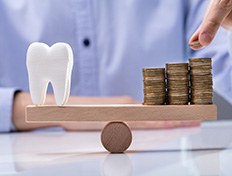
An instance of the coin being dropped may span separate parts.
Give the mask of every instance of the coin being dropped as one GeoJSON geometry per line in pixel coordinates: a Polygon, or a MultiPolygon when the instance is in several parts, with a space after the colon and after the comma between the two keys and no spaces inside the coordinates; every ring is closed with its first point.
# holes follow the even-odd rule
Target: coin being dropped
{"type": "Polygon", "coordinates": [[[190,47],[199,48],[203,47],[198,40],[190,43],[189,44],[190,47]]]}

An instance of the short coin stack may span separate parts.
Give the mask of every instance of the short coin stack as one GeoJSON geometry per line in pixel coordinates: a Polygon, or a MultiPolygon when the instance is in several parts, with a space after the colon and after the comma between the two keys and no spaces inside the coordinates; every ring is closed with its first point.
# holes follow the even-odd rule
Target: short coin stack
{"type": "Polygon", "coordinates": [[[193,59],[189,59],[190,67],[190,72],[191,92],[191,104],[212,104],[213,90],[212,85],[213,87],[212,76],[212,67],[211,58],[195,58],[193,59]]]}
{"type": "Polygon", "coordinates": [[[165,103],[172,105],[183,105],[188,104],[189,100],[189,88],[188,69],[188,63],[177,63],[173,64],[166,64],[167,82],[167,102],[165,103]]]}
{"type": "Polygon", "coordinates": [[[165,94],[166,90],[165,81],[165,69],[163,68],[145,68],[143,69],[144,85],[144,105],[161,105],[165,104],[165,94]]]}

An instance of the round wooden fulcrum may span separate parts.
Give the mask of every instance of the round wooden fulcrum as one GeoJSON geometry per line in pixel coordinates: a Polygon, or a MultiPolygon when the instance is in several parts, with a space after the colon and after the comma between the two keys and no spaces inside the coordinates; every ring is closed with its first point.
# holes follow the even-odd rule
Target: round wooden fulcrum
{"type": "Polygon", "coordinates": [[[132,134],[130,129],[125,122],[109,122],[104,128],[102,131],[101,136],[101,142],[105,149],[112,153],[121,153],[127,150],[127,149],[130,145],[132,141],[132,134]]]}

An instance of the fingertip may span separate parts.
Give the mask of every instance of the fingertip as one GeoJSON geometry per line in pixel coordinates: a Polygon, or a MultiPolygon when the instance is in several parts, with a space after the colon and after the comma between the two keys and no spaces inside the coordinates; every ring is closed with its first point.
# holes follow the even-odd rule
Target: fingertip
{"type": "Polygon", "coordinates": [[[213,39],[213,35],[208,32],[202,32],[204,33],[200,33],[199,38],[199,43],[203,46],[207,46],[211,43],[213,39]]]}
{"type": "Polygon", "coordinates": [[[189,120],[185,120],[187,121],[182,121],[183,124],[181,125],[190,126],[197,126],[201,124],[201,121],[199,120],[191,120],[193,121],[189,120]]]}
{"type": "Polygon", "coordinates": [[[189,47],[193,49],[194,50],[198,50],[203,48],[205,46],[201,45],[202,44],[198,41],[199,40],[195,41],[189,43],[189,47]]]}
{"type": "Polygon", "coordinates": [[[197,31],[193,34],[189,41],[189,43],[188,43],[190,48],[194,50],[198,50],[203,48],[204,46],[200,43],[199,39],[199,36],[200,26],[197,31]]]}

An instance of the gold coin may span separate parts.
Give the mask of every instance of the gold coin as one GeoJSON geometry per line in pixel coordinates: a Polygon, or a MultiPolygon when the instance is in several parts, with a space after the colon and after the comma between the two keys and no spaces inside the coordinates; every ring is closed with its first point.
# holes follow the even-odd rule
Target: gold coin
{"type": "Polygon", "coordinates": [[[188,70],[188,63],[172,63],[170,64],[166,64],[166,69],[167,71],[174,70],[188,70]]]}
{"type": "Polygon", "coordinates": [[[213,62],[212,61],[212,59],[210,58],[190,58],[189,61],[190,65],[193,64],[205,64],[213,62]]]}

